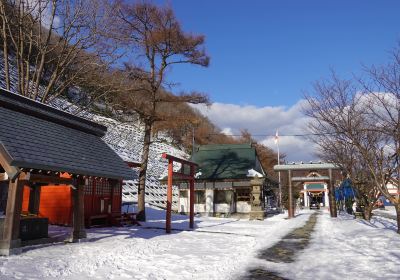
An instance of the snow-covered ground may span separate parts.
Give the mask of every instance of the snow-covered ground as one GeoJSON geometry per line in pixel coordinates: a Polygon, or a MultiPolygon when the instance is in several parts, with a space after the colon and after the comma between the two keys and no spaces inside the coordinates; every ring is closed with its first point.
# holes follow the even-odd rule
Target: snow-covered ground
{"type": "Polygon", "coordinates": [[[319,216],[311,241],[310,246],[297,256],[296,261],[290,265],[290,271],[287,265],[267,263],[263,263],[269,268],[280,272],[286,277],[290,279],[400,279],[400,235],[396,233],[397,227],[395,220],[378,217],[374,217],[369,223],[364,220],[356,219],[349,215],[340,216],[336,219],[331,219],[327,213],[319,216]]]}
{"type": "MultiPolygon", "coordinates": [[[[153,229],[159,227],[164,227],[164,211],[150,209],[147,213],[149,221],[141,227],[111,228],[89,229],[88,234],[88,240],[79,244],[59,244],[33,248],[20,255],[0,258],[0,279],[156,279],[225,279],[234,278],[246,269],[247,265],[254,257],[257,250],[274,243],[294,228],[303,225],[308,217],[308,213],[292,220],[286,220],[284,214],[272,217],[264,221],[255,221],[215,218],[195,218],[196,229],[192,231],[174,231],[168,235],[161,229],[153,229]]],[[[174,215],[173,220],[173,229],[188,229],[188,221],[186,216],[174,215]]]]}
{"type": "MultiPolygon", "coordinates": [[[[0,258],[0,279],[191,279],[239,279],[251,266],[263,267],[268,270],[280,272],[282,276],[292,279],[398,279],[400,274],[400,236],[396,234],[394,221],[377,217],[370,223],[354,219],[350,216],[342,216],[337,219],[330,219],[326,210],[321,211],[309,247],[299,253],[294,263],[286,264],[271,263],[257,258],[259,250],[272,246],[293,229],[304,225],[312,212],[304,210],[295,219],[287,220],[284,214],[277,215],[262,221],[239,220],[230,218],[211,218],[199,217],[195,219],[196,227],[194,231],[174,230],[172,234],[166,234],[160,227],[164,227],[164,211],[149,208],[147,215],[150,220],[141,227],[111,228],[89,229],[87,241],[77,244],[57,244],[26,248],[22,255],[0,258]]],[[[188,229],[187,216],[174,215],[173,220],[173,229],[188,229]]]]}
{"type": "Polygon", "coordinates": [[[386,206],[385,208],[381,209],[377,209],[373,210],[373,213],[377,215],[381,215],[380,214],[387,217],[392,217],[390,218],[396,219],[396,211],[394,206],[386,206]]]}

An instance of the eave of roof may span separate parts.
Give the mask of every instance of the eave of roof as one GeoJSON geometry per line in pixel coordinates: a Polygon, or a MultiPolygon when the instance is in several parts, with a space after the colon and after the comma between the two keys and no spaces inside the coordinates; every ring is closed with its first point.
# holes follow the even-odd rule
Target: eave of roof
{"type": "Polygon", "coordinates": [[[36,102],[32,103],[29,99],[10,96],[6,93],[0,95],[0,152],[3,156],[8,166],[30,169],[39,169],[45,171],[66,172],[74,174],[115,179],[131,179],[135,176],[133,171],[128,166],[100,137],[106,131],[105,127],[68,114],[64,114],[55,109],[36,102]],[[79,125],[81,120],[84,125],[79,125]],[[15,101],[15,107],[11,103],[15,101]],[[49,110],[50,114],[44,111],[49,110]],[[37,110],[33,106],[38,106],[37,110]]]}
{"type": "Polygon", "coordinates": [[[26,114],[55,123],[75,129],[101,137],[105,135],[107,128],[104,126],[91,121],[71,114],[57,109],[39,102],[30,99],[20,95],[13,93],[2,88],[0,88],[0,106],[6,108],[26,114]]]}

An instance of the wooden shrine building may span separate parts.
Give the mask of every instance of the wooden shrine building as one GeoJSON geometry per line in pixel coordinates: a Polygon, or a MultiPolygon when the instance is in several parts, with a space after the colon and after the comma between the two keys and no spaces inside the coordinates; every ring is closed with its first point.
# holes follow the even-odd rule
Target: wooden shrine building
{"type": "Polygon", "coordinates": [[[133,172],[127,165],[101,138],[106,132],[106,127],[1,89],[0,90],[0,255],[7,255],[20,252],[21,239],[42,236],[33,230],[42,224],[46,224],[49,219],[53,221],[65,220],[64,224],[72,224],[72,241],[86,237],[85,224],[92,217],[103,213],[108,215],[121,213],[121,180],[133,178],[133,172]]]}
{"type": "MultiPolygon", "coordinates": [[[[230,216],[247,217],[251,219],[263,219],[267,198],[274,190],[278,188],[278,184],[268,176],[262,167],[255,148],[249,144],[216,144],[212,145],[205,145],[199,146],[192,156],[191,161],[198,164],[198,171],[196,174],[195,185],[194,202],[195,212],[207,216],[230,216]]],[[[180,183],[179,212],[188,213],[188,208],[190,196],[187,183],[180,183]]]]}

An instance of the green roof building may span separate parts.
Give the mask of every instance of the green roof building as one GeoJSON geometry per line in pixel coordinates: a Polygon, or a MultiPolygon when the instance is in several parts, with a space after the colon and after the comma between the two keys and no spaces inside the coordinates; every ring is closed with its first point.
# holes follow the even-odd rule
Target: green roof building
{"type": "Polygon", "coordinates": [[[262,168],[256,152],[256,149],[249,144],[217,144],[213,145],[207,145],[199,146],[192,156],[191,161],[195,162],[199,164],[198,171],[200,172],[197,179],[202,180],[209,180],[213,181],[220,180],[240,180],[244,179],[248,180],[249,176],[249,170],[253,170],[260,174],[260,176],[264,176],[265,172],[262,168]]]}
{"type": "MultiPolygon", "coordinates": [[[[211,145],[200,145],[194,152],[190,160],[198,164],[195,187],[195,212],[210,216],[240,216],[258,219],[263,218],[264,209],[268,194],[273,192],[268,192],[272,185],[277,187],[277,184],[272,184],[262,167],[255,148],[249,144],[215,144],[211,145]]],[[[186,183],[181,183],[179,206],[181,212],[187,213],[189,198],[186,183]]]]}

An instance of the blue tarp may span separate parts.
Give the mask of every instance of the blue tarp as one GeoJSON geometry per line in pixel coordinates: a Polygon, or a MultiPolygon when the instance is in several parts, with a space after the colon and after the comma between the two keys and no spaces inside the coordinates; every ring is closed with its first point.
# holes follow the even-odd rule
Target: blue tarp
{"type": "Polygon", "coordinates": [[[345,179],[338,188],[335,189],[335,197],[337,201],[341,200],[354,199],[356,196],[356,192],[352,186],[352,183],[350,179],[345,179]]]}

